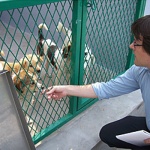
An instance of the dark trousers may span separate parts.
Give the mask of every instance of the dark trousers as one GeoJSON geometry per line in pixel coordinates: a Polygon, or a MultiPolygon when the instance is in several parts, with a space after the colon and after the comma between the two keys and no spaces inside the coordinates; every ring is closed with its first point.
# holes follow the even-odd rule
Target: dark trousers
{"type": "Polygon", "coordinates": [[[120,140],[116,138],[116,135],[123,134],[140,130],[144,130],[150,132],[147,127],[146,124],[146,118],[144,117],[128,116],[124,118],[114,122],[108,124],[103,127],[102,128],[99,135],[102,141],[107,144],[111,147],[121,148],[125,148],[135,150],[150,150],[150,146],[139,147],[125,142],[120,140]]]}

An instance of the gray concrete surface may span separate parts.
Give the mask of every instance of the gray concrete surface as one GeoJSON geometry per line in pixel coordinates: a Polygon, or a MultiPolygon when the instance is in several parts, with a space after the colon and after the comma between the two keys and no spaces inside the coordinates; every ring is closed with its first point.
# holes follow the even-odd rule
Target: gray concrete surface
{"type": "Polygon", "coordinates": [[[98,101],[93,105],[85,111],[72,120],[52,134],[43,140],[41,144],[35,149],[40,150],[92,150],[114,150],[114,148],[110,148],[106,145],[104,143],[100,142],[99,136],[99,132],[102,126],[108,123],[116,120],[126,116],[127,115],[131,114],[132,111],[138,109],[142,102],[141,94],[139,90],[132,93],[107,100],[98,101]]]}

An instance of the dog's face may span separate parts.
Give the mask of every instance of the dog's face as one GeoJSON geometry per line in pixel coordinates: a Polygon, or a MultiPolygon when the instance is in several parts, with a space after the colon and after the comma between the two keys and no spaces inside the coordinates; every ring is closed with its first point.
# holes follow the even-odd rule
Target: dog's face
{"type": "Polygon", "coordinates": [[[27,55],[23,58],[20,60],[20,63],[23,65],[21,66],[27,70],[31,71],[32,73],[37,72],[37,73],[41,72],[41,68],[39,64],[39,63],[43,61],[43,58],[39,56],[37,56],[34,54],[29,54],[27,55]]]}
{"type": "MultiPolygon", "coordinates": [[[[95,63],[95,57],[92,53],[90,48],[88,47],[86,47],[84,55],[84,69],[87,69],[85,68],[90,67],[90,65],[95,63]]],[[[62,51],[62,56],[65,60],[66,59],[68,58],[69,60],[69,55],[71,55],[71,45],[67,45],[69,46],[64,47],[62,51]]]]}
{"type": "Polygon", "coordinates": [[[13,75],[12,78],[13,82],[19,93],[25,94],[27,91],[34,92],[38,91],[39,89],[43,89],[44,87],[43,85],[38,82],[37,81],[37,77],[32,73],[28,71],[27,73],[26,71],[22,69],[19,73],[13,75]]]}
{"type": "Polygon", "coordinates": [[[49,40],[43,40],[43,42],[41,41],[38,43],[37,48],[37,54],[42,57],[45,58],[43,56],[45,55],[49,59],[51,63],[55,68],[57,71],[57,66],[55,60],[54,61],[55,53],[58,48],[55,44],[49,42],[49,40]]]}

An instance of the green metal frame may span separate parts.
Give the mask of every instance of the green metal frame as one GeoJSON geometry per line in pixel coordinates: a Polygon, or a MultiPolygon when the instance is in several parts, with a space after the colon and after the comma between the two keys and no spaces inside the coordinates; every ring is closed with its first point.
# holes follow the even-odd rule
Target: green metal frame
{"type": "MultiPolygon", "coordinates": [[[[81,28],[82,12],[82,5],[83,1],[74,1],[73,6],[73,12],[77,12],[75,13],[73,13],[72,20],[72,27],[73,27],[72,31],[72,35],[76,35],[72,37],[72,42],[73,40],[72,45],[73,43],[72,48],[72,52],[74,57],[72,57],[72,68],[74,68],[71,80],[71,84],[78,85],[79,75],[79,71],[78,66],[79,68],[79,64],[80,60],[79,62],[80,57],[79,59],[80,53],[79,55],[80,45],[80,38],[77,37],[81,37],[81,28]],[[77,58],[75,57],[78,56],[77,58]]],[[[75,114],[77,110],[77,97],[70,97],[70,113],[75,114]]]]}
{"type": "Polygon", "coordinates": [[[35,0],[37,1],[32,0],[34,1],[28,0],[23,1],[25,0],[1,0],[0,2],[1,6],[0,4],[0,9],[1,11],[13,9],[26,7],[30,6],[39,5],[50,3],[57,2],[65,1],[63,0],[35,0]]]}

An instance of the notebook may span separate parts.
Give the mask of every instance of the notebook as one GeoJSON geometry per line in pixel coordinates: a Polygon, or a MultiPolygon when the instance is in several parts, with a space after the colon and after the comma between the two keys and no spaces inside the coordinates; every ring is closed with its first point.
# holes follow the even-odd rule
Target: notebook
{"type": "Polygon", "coordinates": [[[150,133],[144,130],[140,130],[138,131],[137,131],[129,133],[118,135],[115,137],[118,139],[134,145],[139,146],[143,146],[150,145],[150,144],[146,144],[145,145],[144,140],[150,138],[150,133]]]}

